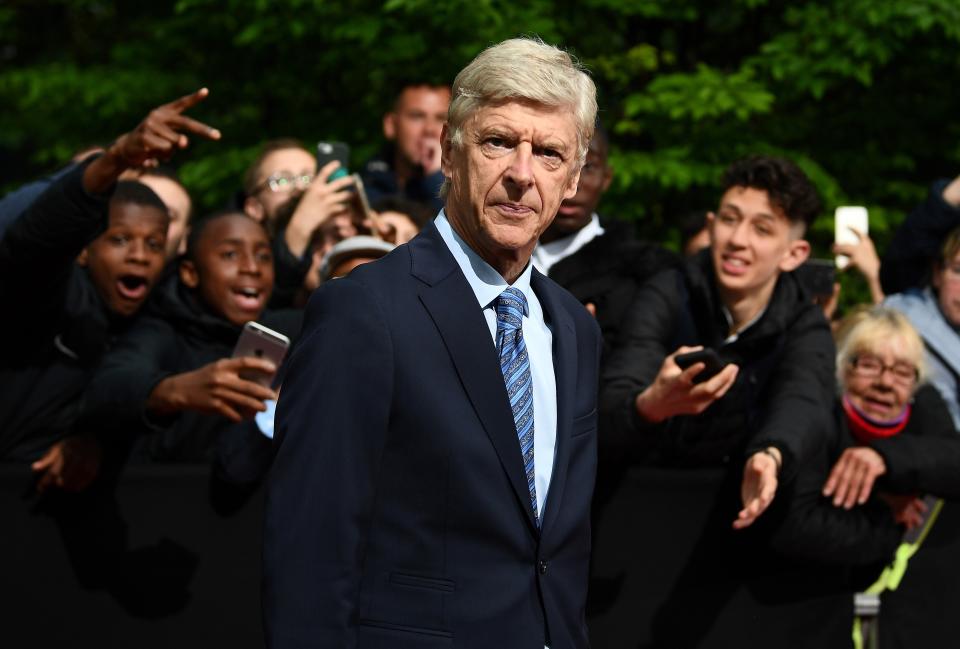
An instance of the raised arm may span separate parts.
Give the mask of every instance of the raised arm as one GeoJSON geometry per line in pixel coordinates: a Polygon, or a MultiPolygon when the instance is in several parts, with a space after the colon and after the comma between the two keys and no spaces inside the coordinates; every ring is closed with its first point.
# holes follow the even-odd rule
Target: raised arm
{"type": "Polygon", "coordinates": [[[888,246],[880,268],[880,279],[883,290],[887,295],[922,286],[933,262],[939,257],[940,248],[945,237],[949,232],[960,225],[960,175],[952,180],[940,180],[934,183],[926,200],[913,210],[896,231],[888,246]]]}
{"type": "Polygon", "coordinates": [[[104,153],[80,165],[54,182],[10,228],[0,242],[0,277],[29,277],[29,282],[8,281],[0,284],[0,300],[21,299],[32,295],[55,296],[64,290],[76,258],[84,248],[107,227],[109,197],[120,174],[128,168],[155,165],[159,159],[167,159],[177,150],[189,145],[188,133],[211,139],[219,139],[220,132],[181,114],[204,99],[209,94],[206,88],[154,109],[134,130],[120,136],[104,153]]]}

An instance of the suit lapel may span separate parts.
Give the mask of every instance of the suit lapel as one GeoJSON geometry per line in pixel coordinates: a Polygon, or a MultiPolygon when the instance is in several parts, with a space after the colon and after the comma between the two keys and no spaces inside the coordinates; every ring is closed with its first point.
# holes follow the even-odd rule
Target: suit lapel
{"type": "Polygon", "coordinates": [[[576,336],[572,318],[559,302],[557,288],[535,269],[531,279],[531,285],[539,300],[552,330],[553,342],[553,361],[556,385],[557,425],[554,464],[546,507],[542,522],[542,534],[548,533],[552,522],[556,519],[561,502],[568,472],[571,430],[573,418],[573,406],[577,369],[576,354],[576,336]]]}
{"type": "Polygon", "coordinates": [[[532,529],[536,528],[531,506],[518,438],[495,348],[481,308],[470,286],[434,225],[430,224],[410,245],[413,275],[428,284],[420,291],[420,299],[430,314],[452,359],[465,390],[482,425],[490,439],[532,529]]]}

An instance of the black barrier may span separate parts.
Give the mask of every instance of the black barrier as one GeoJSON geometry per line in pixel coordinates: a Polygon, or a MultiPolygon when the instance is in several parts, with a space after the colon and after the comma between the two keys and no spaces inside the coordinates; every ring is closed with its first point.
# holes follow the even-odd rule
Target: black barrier
{"type": "Polygon", "coordinates": [[[217,514],[211,505],[208,467],[200,466],[129,467],[121,477],[115,499],[98,494],[37,499],[28,470],[18,467],[0,467],[0,559],[3,563],[0,647],[192,648],[263,648],[259,594],[263,499],[259,493],[229,515],[217,514]]]}
{"type": "MultiPolygon", "coordinates": [[[[263,493],[235,507],[212,506],[209,470],[201,466],[128,467],[115,491],[38,499],[28,469],[0,465],[0,562],[4,596],[0,603],[1,647],[193,648],[208,647],[263,648],[259,599],[263,493]]],[[[817,576],[835,573],[794,563],[776,565],[764,562],[750,570],[737,565],[722,566],[738,579],[709,588],[707,597],[684,601],[677,586],[700,574],[704,531],[718,511],[726,525],[728,504],[719,502],[725,479],[723,471],[670,471],[634,469],[627,472],[598,516],[588,615],[594,649],[671,647],[785,646],[849,647],[852,606],[849,592],[828,588],[817,576]],[[681,634],[656,636],[669,614],[678,616],[684,627],[681,634]]],[[[952,646],[957,636],[956,610],[960,600],[960,508],[948,503],[921,552],[912,561],[900,590],[885,598],[881,616],[882,648],[952,646]],[[942,623],[929,625],[931,611],[942,623]]]]}

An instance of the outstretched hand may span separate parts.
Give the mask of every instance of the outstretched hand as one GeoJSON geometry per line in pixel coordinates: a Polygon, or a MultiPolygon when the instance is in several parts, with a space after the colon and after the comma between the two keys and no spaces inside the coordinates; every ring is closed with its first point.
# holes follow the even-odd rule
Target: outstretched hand
{"type": "Polygon", "coordinates": [[[188,134],[195,135],[211,140],[219,140],[221,135],[218,130],[182,114],[208,96],[208,89],[202,88],[195,92],[153,109],[140,124],[131,131],[119,136],[103,155],[88,166],[84,175],[84,187],[89,193],[100,193],[107,190],[123,171],[132,168],[156,166],[159,161],[168,159],[178,150],[186,148],[189,144],[188,134]]]}
{"type": "Polygon", "coordinates": [[[823,496],[833,498],[833,506],[850,509],[857,504],[864,504],[869,497],[876,479],[886,473],[886,467],[883,457],[870,447],[860,446],[846,449],[835,464],[823,488],[823,496]]]}
{"type": "Polygon", "coordinates": [[[734,529],[743,529],[753,524],[772,502],[775,496],[778,485],[778,468],[782,458],[778,449],[772,447],[764,451],[754,453],[746,462],[741,488],[741,494],[743,507],[733,524],[734,529]]]}
{"type": "Polygon", "coordinates": [[[91,484],[99,473],[102,451],[99,442],[90,435],[78,435],[65,438],[54,443],[39,460],[32,463],[31,468],[37,478],[36,488],[41,494],[54,487],[73,492],[82,491],[91,484]]]}
{"type": "Polygon", "coordinates": [[[635,404],[639,414],[649,422],[658,422],[677,415],[689,415],[700,414],[715,401],[723,397],[735,382],[739,369],[736,364],[729,364],[711,378],[701,383],[694,383],[694,379],[705,367],[704,363],[698,362],[683,370],[674,362],[677,355],[702,349],[702,347],[688,347],[684,346],[679,348],[665,359],[653,383],[637,396],[635,404]]]}
{"type": "Polygon", "coordinates": [[[255,413],[266,410],[265,401],[278,399],[276,392],[254,381],[240,376],[258,373],[270,378],[276,373],[276,365],[266,360],[253,357],[241,357],[218,360],[193,371],[171,376],[159,382],[148,397],[147,411],[156,416],[165,416],[188,410],[224,416],[234,422],[253,417],[255,413]]]}

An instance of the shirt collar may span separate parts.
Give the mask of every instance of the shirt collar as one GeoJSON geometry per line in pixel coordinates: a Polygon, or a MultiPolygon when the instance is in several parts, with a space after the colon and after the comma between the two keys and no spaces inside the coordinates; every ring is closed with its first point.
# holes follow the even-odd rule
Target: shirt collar
{"type": "Polygon", "coordinates": [[[593,213],[590,220],[584,227],[577,231],[554,241],[543,244],[538,244],[537,248],[542,249],[551,255],[562,257],[572,254],[597,237],[602,235],[606,232],[600,223],[598,213],[593,213]]]}
{"type": "MultiPolygon", "coordinates": [[[[737,331],[728,336],[724,341],[724,344],[730,344],[734,342],[761,319],[766,312],[769,306],[769,302],[758,314],[737,331]]],[[[732,314],[726,307],[722,305],[722,312],[727,322],[728,331],[732,328],[734,323],[732,314]]]]}
{"type": "MultiPolygon", "coordinates": [[[[449,249],[472,289],[482,309],[491,305],[504,290],[511,286],[499,273],[476,253],[456,232],[445,215],[445,211],[441,210],[434,222],[445,244],[449,249]]],[[[530,302],[533,295],[530,284],[533,265],[528,262],[524,270],[512,286],[520,290],[530,302]]]]}

